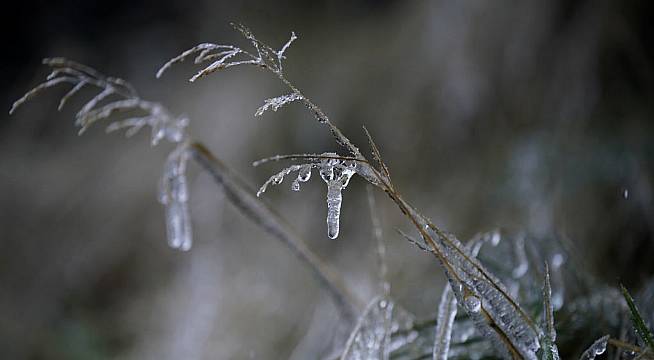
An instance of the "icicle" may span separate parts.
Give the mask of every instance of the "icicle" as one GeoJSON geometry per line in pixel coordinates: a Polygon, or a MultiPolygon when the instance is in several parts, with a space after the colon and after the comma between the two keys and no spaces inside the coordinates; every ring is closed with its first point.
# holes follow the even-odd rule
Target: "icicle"
{"type": "Polygon", "coordinates": [[[340,360],[387,360],[389,353],[388,349],[390,338],[394,303],[386,298],[380,297],[375,297],[367,306],[362,315],[359,319],[355,328],[348,339],[345,349],[340,360]]]}
{"type": "Polygon", "coordinates": [[[597,355],[603,354],[606,350],[607,345],[610,337],[609,335],[605,335],[596,341],[581,355],[580,360],[594,360],[597,355]]]}
{"type": "Polygon", "coordinates": [[[165,205],[167,234],[169,245],[174,248],[186,251],[190,249],[192,244],[192,235],[190,217],[188,206],[188,189],[185,172],[188,156],[186,145],[182,144],[171,153],[168,158],[165,165],[164,174],[161,181],[161,187],[159,197],[160,202],[165,205]]]}
{"type": "MultiPolygon", "coordinates": [[[[357,163],[349,161],[343,161],[336,159],[321,160],[320,171],[319,171],[321,178],[327,183],[327,204],[328,208],[327,217],[328,237],[332,239],[337,239],[339,232],[339,225],[342,200],[342,195],[341,191],[348,185],[350,178],[354,175],[357,163]]],[[[322,155],[337,155],[334,153],[326,153],[322,155]]]]}

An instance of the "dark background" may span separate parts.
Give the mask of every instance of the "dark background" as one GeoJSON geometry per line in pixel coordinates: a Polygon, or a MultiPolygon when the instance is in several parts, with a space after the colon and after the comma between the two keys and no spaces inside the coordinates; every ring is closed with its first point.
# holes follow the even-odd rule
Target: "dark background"
{"type": "MultiPolygon", "coordinates": [[[[270,74],[245,68],[214,75],[190,85],[186,80],[198,69],[188,64],[174,68],[159,81],[153,76],[163,62],[199,42],[246,43],[228,26],[230,20],[248,24],[263,41],[282,45],[293,29],[300,36],[287,53],[286,72],[362,149],[367,144],[360,126],[366,125],[376,139],[402,193],[436,223],[463,239],[496,227],[570,239],[585,269],[607,284],[615,285],[619,279],[635,290],[654,273],[654,173],[654,57],[651,30],[652,4],[648,1],[196,1],[26,1],[3,5],[2,96],[5,108],[48,75],[40,58],[61,55],[131,81],[143,96],[191,117],[191,133],[253,184],[261,184],[277,167],[250,168],[252,160],[275,154],[337,150],[332,139],[299,104],[255,119],[253,113],[265,98],[281,95],[283,88],[270,74]]],[[[163,210],[156,200],[156,187],[168,146],[149,148],[145,133],[127,141],[118,135],[105,136],[100,126],[77,138],[72,118],[90,92],[81,94],[60,113],[55,110],[64,88],[46,92],[0,123],[0,357],[4,359],[79,359],[308,358],[330,346],[321,340],[337,326],[330,301],[303,267],[282,246],[234,210],[207,176],[191,166],[191,206],[196,242],[189,254],[175,251],[166,246],[163,210]]],[[[340,239],[331,242],[324,234],[324,186],[314,179],[297,195],[285,185],[271,190],[264,197],[287,217],[319,255],[340,269],[363,299],[375,294],[376,269],[364,188],[357,178],[345,192],[340,239]]],[[[392,204],[379,195],[393,296],[418,317],[435,313],[443,277],[436,261],[400,239],[393,227],[410,228],[392,204]]]]}

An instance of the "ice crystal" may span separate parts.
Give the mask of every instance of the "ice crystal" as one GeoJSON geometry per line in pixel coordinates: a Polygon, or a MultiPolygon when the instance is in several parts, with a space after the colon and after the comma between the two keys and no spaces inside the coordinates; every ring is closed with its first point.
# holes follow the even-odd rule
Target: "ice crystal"
{"type": "Polygon", "coordinates": [[[266,111],[270,109],[276,112],[280,108],[285,105],[292,102],[303,99],[303,97],[296,93],[293,93],[265,100],[263,105],[256,110],[255,116],[261,116],[266,111]]]}
{"type": "Polygon", "coordinates": [[[594,360],[597,355],[603,354],[606,350],[607,345],[610,337],[608,334],[595,341],[581,356],[579,360],[594,360]]]}

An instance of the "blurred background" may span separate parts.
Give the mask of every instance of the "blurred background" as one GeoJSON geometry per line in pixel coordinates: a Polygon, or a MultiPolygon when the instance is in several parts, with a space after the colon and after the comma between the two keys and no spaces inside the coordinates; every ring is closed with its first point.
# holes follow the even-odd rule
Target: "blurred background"
{"type": "MultiPolygon", "coordinates": [[[[652,5],[647,1],[294,1],[25,1],[3,6],[3,42],[1,99],[5,108],[48,75],[41,58],[61,55],[130,81],[145,99],[163,102],[175,113],[191,117],[191,133],[254,186],[263,183],[282,163],[252,168],[251,161],[275,154],[339,150],[330,136],[298,103],[256,119],[253,114],[265,99],[287,91],[268,73],[250,68],[233,69],[190,84],[187,80],[198,69],[188,62],[156,81],[154,73],[167,59],[200,42],[248,44],[228,25],[230,21],[244,22],[264,41],[280,47],[294,30],[300,37],[287,52],[286,73],[361,148],[367,150],[362,124],[373,134],[402,194],[436,223],[462,239],[496,228],[568,239],[585,270],[607,285],[623,282],[636,290],[654,273],[654,50],[650,28],[652,5]]],[[[330,340],[340,325],[332,302],[304,266],[281,244],[235,210],[209,176],[194,165],[190,167],[191,205],[195,244],[189,253],[172,250],[166,244],[163,210],[155,195],[169,144],[151,148],[145,132],[129,140],[96,127],[80,138],[73,124],[74,113],[93,92],[82,92],[60,113],[55,109],[66,88],[46,92],[0,123],[0,359],[306,359],[330,352],[330,340]]],[[[333,241],[326,237],[324,184],[315,178],[298,193],[289,190],[289,181],[266,192],[265,200],[284,215],[319,256],[340,270],[360,298],[369,299],[378,292],[376,259],[364,184],[356,177],[345,191],[340,237],[333,241]]],[[[390,201],[379,192],[377,198],[383,226],[392,297],[420,318],[435,314],[444,278],[437,261],[400,238],[393,228],[412,229],[390,201]]]]}

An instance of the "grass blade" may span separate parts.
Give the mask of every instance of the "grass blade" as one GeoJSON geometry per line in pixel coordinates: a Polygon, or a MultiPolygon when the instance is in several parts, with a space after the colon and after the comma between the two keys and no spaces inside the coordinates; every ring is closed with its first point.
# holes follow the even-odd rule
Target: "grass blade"
{"type": "Polygon", "coordinates": [[[654,337],[652,333],[645,323],[632,297],[624,285],[620,284],[620,288],[623,295],[627,303],[630,310],[631,318],[635,329],[638,335],[649,348],[650,350],[654,352],[654,337]]]}

